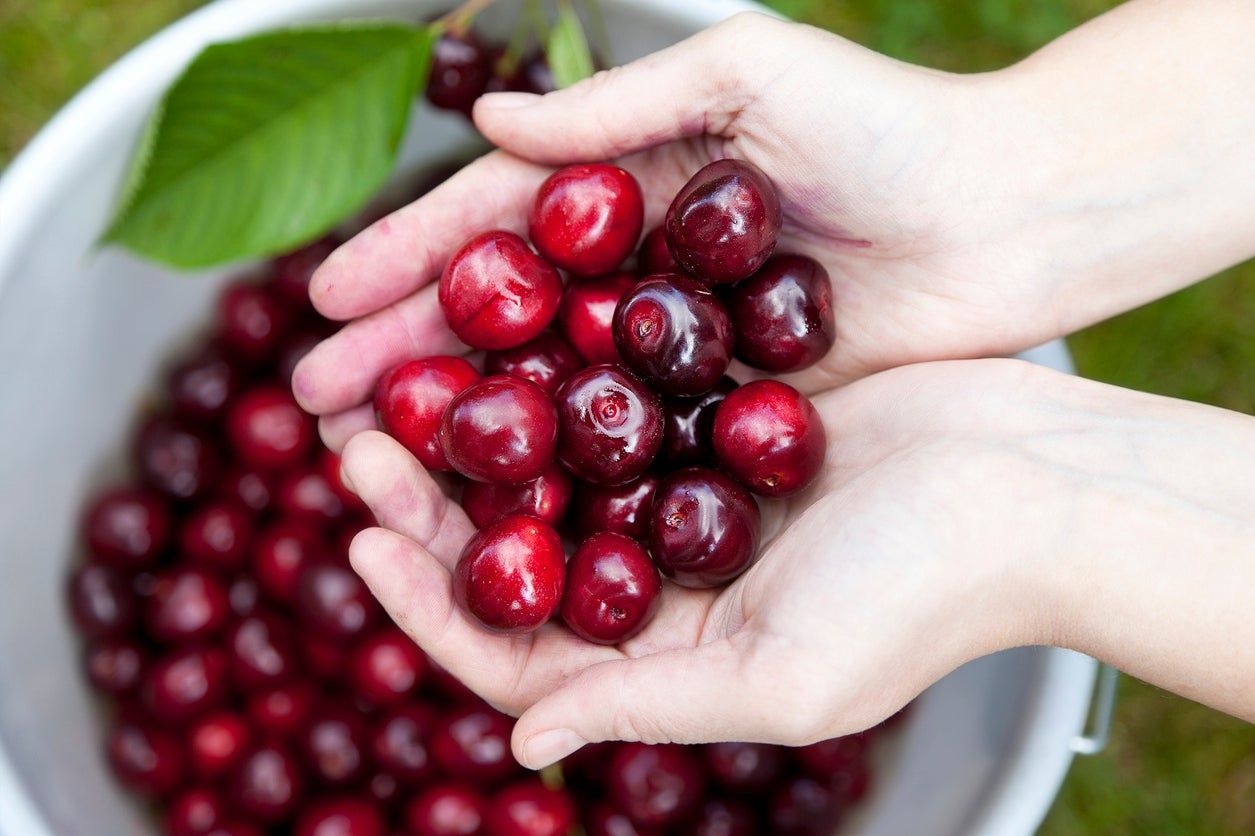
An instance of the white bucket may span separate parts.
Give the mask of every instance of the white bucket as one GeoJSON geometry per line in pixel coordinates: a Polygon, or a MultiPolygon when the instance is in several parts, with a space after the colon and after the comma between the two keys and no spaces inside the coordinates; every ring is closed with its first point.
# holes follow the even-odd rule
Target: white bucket
{"type": "MultiPolygon", "coordinates": [[[[109,214],[134,141],[158,96],[204,44],[301,21],[377,16],[415,17],[445,4],[415,0],[220,0],[147,41],[87,88],[43,131],[0,180],[0,559],[0,832],[7,836],[103,836],[149,832],[150,825],[138,808],[114,785],[102,762],[99,717],[79,670],[79,645],[64,612],[62,591],[67,562],[75,551],[78,508],[89,487],[116,464],[137,401],[151,385],[164,358],[204,320],[222,272],[195,278],[175,276],[116,251],[97,253],[91,249],[109,214]]],[[[978,660],[945,679],[919,699],[869,802],[845,832],[873,836],[1031,833],[1052,803],[1083,733],[1098,666],[1089,658],[1061,650],[1026,648],[978,660]]],[[[630,59],[663,47],[752,4],[735,0],[602,0],[618,60],[630,59]]],[[[469,134],[460,118],[425,112],[404,153],[411,164],[465,145],[469,134]]],[[[1029,353],[1029,359],[1070,371],[1067,350],[1059,342],[1029,353]]]]}

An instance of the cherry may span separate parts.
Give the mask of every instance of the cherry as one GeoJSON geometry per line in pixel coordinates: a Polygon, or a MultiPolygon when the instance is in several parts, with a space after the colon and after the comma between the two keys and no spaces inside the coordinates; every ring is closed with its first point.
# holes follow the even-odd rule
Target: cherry
{"type": "Polygon", "coordinates": [[[582,484],[576,492],[571,515],[571,519],[576,533],[585,538],[602,531],[615,532],[643,542],[647,539],[651,504],[658,482],[658,477],[649,472],[622,485],[606,486],[582,484]]]}
{"type": "Polygon", "coordinates": [[[811,834],[817,836],[833,832],[840,814],[840,803],[829,789],[819,782],[809,777],[798,777],[789,780],[775,792],[770,803],[769,816],[772,833],[789,834],[811,834]]]}
{"type": "Polygon", "coordinates": [[[240,691],[249,692],[272,687],[281,684],[295,675],[298,667],[295,645],[290,625],[275,615],[262,612],[239,619],[227,633],[226,646],[230,656],[232,680],[240,691]]]}
{"type": "Polygon", "coordinates": [[[292,738],[307,726],[316,706],[317,696],[313,685],[305,681],[297,681],[255,693],[248,697],[246,711],[249,719],[255,727],[266,730],[269,736],[283,739],[292,738]]]}
{"type": "Polygon", "coordinates": [[[704,804],[693,828],[693,836],[753,836],[760,831],[753,810],[745,803],[729,799],[711,799],[704,804]]]}
{"type": "Polygon", "coordinates": [[[427,665],[425,653],[398,628],[390,626],[358,643],[349,658],[350,681],[355,693],[375,705],[389,705],[401,701],[417,689],[425,676],[427,665]]]}
{"type": "Polygon", "coordinates": [[[305,520],[317,524],[328,524],[336,522],[344,517],[346,511],[344,502],[320,467],[316,465],[304,465],[287,472],[279,483],[276,495],[276,503],[280,512],[293,519],[305,520]]]}
{"type": "Polygon", "coordinates": [[[295,599],[298,579],[304,570],[320,556],[319,544],[314,531],[306,524],[291,520],[280,520],[258,534],[252,546],[252,569],[261,592],[278,602],[290,605],[295,599]]]}
{"type": "Polygon", "coordinates": [[[690,277],[675,274],[649,277],[634,285],[620,300],[614,314],[613,333],[618,352],[627,366],[664,394],[674,396],[696,396],[708,391],[719,382],[731,362],[734,336],[730,318],[720,302],[705,286],[690,277]]]}
{"type": "Polygon", "coordinates": [[[496,485],[480,482],[469,482],[463,491],[462,504],[468,516],[477,527],[485,527],[510,514],[524,514],[536,517],[556,527],[565,515],[573,494],[574,483],[570,476],[560,465],[552,464],[537,479],[518,485],[496,485]]]}
{"type": "Polygon", "coordinates": [[[471,238],[448,261],[440,279],[438,297],[449,326],[462,341],[476,348],[499,350],[522,345],[541,333],[556,315],[563,289],[561,277],[555,268],[531,251],[524,240],[514,233],[503,231],[490,231],[471,238]]]}
{"type": "Polygon", "coordinates": [[[432,682],[437,692],[448,701],[456,705],[473,704],[478,704],[481,699],[475,693],[450,672],[441,666],[433,659],[429,657],[428,661],[432,682]]]}
{"type": "Polygon", "coordinates": [[[438,435],[441,419],[448,404],[454,397],[479,379],[479,373],[463,357],[435,356],[406,362],[386,372],[379,380],[374,394],[374,407],[379,426],[413,454],[426,469],[450,471],[451,467],[441,448],[438,435]]]}
{"type": "MultiPolygon", "coordinates": [[[[333,492],[340,500],[347,514],[362,514],[369,515],[369,511],[362,500],[345,486],[341,478],[341,457],[330,450],[324,448],[318,453],[317,465],[327,484],[333,492]]],[[[373,520],[355,528],[359,529],[373,524],[373,520]]],[[[352,524],[353,520],[347,520],[348,524],[352,524]]]]}
{"type": "Polygon", "coordinates": [[[377,805],[390,807],[398,801],[402,788],[394,776],[385,772],[377,772],[367,781],[366,790],[373,802],[377,805]]]}
{"type": "Polygon", "coordinates": [[[722,742],[706,745],[702,750],[707,767],[714,780],[735,792],[764,790],[779,777],[784,767],[783,751],[779,747],[758,743],[722,742]]]}
{"type": "Polygon", "coordinates": [[[137,468],[146,483],[156,490],[176,500],[193,500],[206,492],[214,482],[220,467],[215,447],[209,436],[200,430],[170,417],[158,416],[148,421],[137,434],[134,451],[137,468]]]}
{"type": "Polygon", "coordinates": [[[165,832],[170,836],[205,836],[222,824],[226,814],[226,806],[219,794],[211,789],[202,787],[187,790],[172,800],[165,816],[165,832]]]}
{"type": "Polygon", "coordinates": [[[167,376],[167,385],[173,410],[177,416],[195,421],[208,421],[220,417],[241,383],[238,371],[217,347],[209,346],[173,367],[167,376]]]}
{"type": "Polygon", "coordinates": [[[528,779],[503,788],[491,799],[485,823],[487,836],[565,836],[575,826],[577,817],[575,806],[568,794],[560,789],[551,789],[536,779],[528,779]]]}
{"type": "Polygon", "coordinates": [[[422,784],[435,775],[435,767],[431,751],[431,743],[435,722],[435,715],[428,706],[410,703],[394,706],[378,719],[371,735],[371,750],[376,763],[399,781],[412,785],[422,784]]]}
{"type": "Polygon", "coordinates": [[[664,227],[660,225],[649,232],[644,238],[639,249],[637,272],[642,277],[657,274],[678,273],[682,269],[675,260],[667,246],[664,227]]]}
{"type": "Polygon", "coordinates": [[[650,551],[662,572],[683,587],[706,588],[720,585],[739,575],[749,564],[758,549],[759,510],[752,496],[739,483],[719,472],[697,466],[676,471],[661,482],[655,494],[650,521],[650,551]]]}
{"type": "Polygon", "coordinates": [[[830,351],[835,341],[835,318],[830,277],[824,267],[811,258],[797,255],[775,255],[759,271],[733,288],[726,300],[736,335],[736,356],[748,365],[776,373],[795,371],[811,366],[830,351]]]}
{"type": "Polygon", "coordinates": [[[312,565],[303,571],[297,581],[296,600],[296,612],[302,623],[322,636],[335,641],[347,641],[362,635],[378,621],[381,614],[376,602],[363,582],[351,569],[330,563],[312,565]]]}
{"type": "Polygon", "coordinates": [[[363,777],[366,769],[369,749],[369,735],[362,715],[350,707],[333,704],[317,710],[301,737],[301,747],[307,766],[312,774],[327,784],[341,786],[352,783],[363,777]]]}
{"type": "Polygon", "coordinates": [[[310,325],[306,325],[289,333],[280,344],[275,365],[274,379],[290,386],[296,366],[321,342],[336,332],[339,329],[324,321],[318,321],[310,325]]]}
{"type": "Polygon", "coordinates": [[[440,442],[446,458],[459,473],[477,481],[516,485],[538,479],[553,461],[558,435],[557,410],[549,396],[536,383],[503,374],[482,379],[455,396],[447,406],[440,427],[440,442]]]}
{"type": "Polygon", "coordinates": [[[624,813],[609,805],[601,804],[594,807],[588,815],[585,823],[588,836],[660,836],[660,832],[650,828],[642,828],[638,826],[624,813]]]}
{"type": "Polygon", "coordinates": [[[431,751],[437,765],[444,773],[455,779],[487,784],[507,777],[519,768],[511,756],[510,741],[514,721],[484,705],[456,709],[442,718],[438,723],[432,738],[431,751]]]}
{"type": "Polygon", "coordinates": [[[261,830],[248,823],[237,821],[228,821],[218,826],[210,832],[207,836],[266,836],[261,830]]]}
{"type": "Polygon", "coordinates": [[[521,61],[511,72],[503,73],[499,70],[489,82],[486,92],[501,92],[505,91],[528,92],[543,95],[557,89],[551,69],[543,53],[535,53],[521,61]]]}
{"type": "Polygon", "coordinates": [[[455,597],[460,606],[491,632],[516,635],[534,631],[544,624],[558,610],[564,585],[565,558],[562,542],[552,526],[534,517],[516,514],[503,518],[477,532],[464,547],[454,572],[453,584],[455,597]]]}
{"type": "Polygon", "coordinates": [[[266,288],[250,280],[233,282],[223,289],[218,301],[218,321],[219,337],[223,345],[233,356],[250,363],[263,361],[272,355],[290,321],[290,317],[266,288]]]}
{"type": "Polygon", "coordinates": [[[540,386],[547,394],[552,395],[564,381],[584,365],[578,353],[564,339],[552,330],[546,330],[528,342],[514,348],[488,352],[484,361],[485,373],[490,375],[507,374],[530,380],[540,386]]]}
{"type": "Polygon", "coordinates": [[[615,310],[619,300],[636,284],[636,277],[626,273],[616,273],[608,276],[580,281],[568,287],[562,299],[558,314],[559,326],[565,338],[588,364],[620,363],[620,356],[615,343],[612,326],[615,310]]]}
{"type": "Polygon", "coordinates": [[[600,532],[586,539],[576,550],[568,564],[561,614],[568,627],[583,639],[600,644],[616,644],[638,634],[653,617],[658,607],[661,582],[656,567],[643,547],[636,541],[623,535],[610,532],[600,532]]]}
{"type": "Polygon", "coordinates": [[[487,802],[481,794],[468,785],[447,782],[430,786],[410,801],[404,810],[404,820],[411,836],[477,836],[482,833],[483,822],[487,812],[487,802]]]}
{"type": "Polygon", "coordinates": [[[236,503],[255,512],[262,512],[269,508],[275,488],[273,476],[263,471],[233,466],[219,480],[216,493],[223,501],[236,503]]]}
{"type": "Polygon", "coordinates": [[[714,448],[723,468],[759,495],[778,498],[793,495],[810,485],[821,471],[826,451],[826,432],[820,416],[809,399],[789,385],[773,380],[758,380],[747,384],[728,394],[716,411],[713,434],[714,448]]]}
{"type": "Polygon", "coordinates": [[[491,76],[491,54],[473,33],[468,31],[463,33],[446,33],[440,36],[433,47],[431,71],[426,90],[426,97],[435,106],[441,109],[459,111],[468,116],[476,99],[484,93],[491,76]]]}
{"type": "Polygon", "coordinates": [[[827,781],[833,776],[851,769],[864,760],[867,752],[869,737],[864,733],[828,739],[795,749],[794,754],[806,772],[820,781],[827,781]]]}
{"type": "Polygon", "coordinates": [[[273,260],[270,284],[276,298],[300,312],[311,308],[308,286],[314,272],[339,245],[340,241],[331,235],[312,242],[296,250],[279,256],[273,260]]]}
{"type": "Polygon", "coordinates": [[[112,696],[122,696],[133,692],[141,680],[147,661],[146,653],[137,643],[126,639],[106,639],[90,646],[85,655],[84,664],[88,681],[99,692],[112,696]]]}
{"type": "Polygon", "coordinates": [[[288,818],[295,810],[304,792],[304,779],[296,758],[279,744],[271,742],[260,745],[248,754],[234,773],[230,787],[230,796],[234,806],[246,815],[260,823],[267,824],[280,822],[288,818]]]}
{"type": "Polygon", "coordinates": [[[712,440],[714,420],[717,408],[728,393],[737,388],[738,384],[730,378],[724,377],[706,394],[692,398],[664,398],[664,438],[659,458],[669,466],[677,468],[692,465],[713,465],[716,461],[712,440]]]}
{"type": "Polygon", "coordinates": [[[621,168],[605,163],[564,166],[551,174],[540,186],[529,216],[529,237],[541,255],[556,266],[577,276],[590,277],[606,274],[616,269],[634,251],[643,226],[643,198],[639,184],[631,174],[621,168]]]}
{"type": "Polygon", "coordinates": [[[695,811],[704,793],[704,782],[700,768],[688,750],[676,745],[652,745],[629,743],[620,747],[612,757],[609,768],[609,796],[638,825],[649,827],[663,827],[678,823],[695,811]]]}
{"type": "Polygon", "coordinates": [[[83,518],[83,535],[90,553],[96,560],[123,571],[137,571],[152,567],[168,542],[171,528],[170,511],[165,499],[147,490],[119,487],[110,489],[97,496],[89,506],[83,518]]]}
{"type": "Polygon", "coordinates": [[[155,660],[146,672],[140,684],[140,695],[144,708],[159,722],[170,724],[182,724],[221,705],[228,696],[228,662],[225,652],[216,648],[184,648],[172,652],[155,660]]]}
{"type": "MultiPolygon", "coordinates": [[[[213,781],[228,774],[238,766],[247,752],[252,735],[243,717],[234,711],[227,710],[209,714],[191,725],[187,731],[187,743],[191,770],[202,780],[213,781]]],[[[273,730],[262,725],[269,734],[273,730]]]]}
{"type": "Polygon", "coordinates": [[[711,163],[697,172],[675,197],[666,214],[664,227],[669,251],[684,269],[711,284],[733,282],[748,277],[760,268],[775,248],[782,221],[780,203],[771,182],[761,170],[748,162],[725,159],[711,163]]]}
{"type": "Polygon", "coordinates": [[[316,634],[307,634],[302,636],[302,653],[306,668],[313,677],[332,683],[342,683],[347,675],[351,650],[341,642],[328,639],[316,634]]]}
{"type": "Polygon", "coordinates": [[[663,425],[661,401],[658,395],[637,379],[616,366],[600,365],[588,368],[572,376],[559,390],[556,397],[561,428],[557,453],[559,461],[577,477],[596,484],[611,485],[626,483],[642,475],[652,462],[661,446],[663,425]]]}
{"type": "Polygon", "coordinates": [[[127,635],[136,624],[139,606],[137,598],[128,579],[120,573],[105,566],[88,564],[78,567],[70,576],[67,586],[67,595],[70,612],[76,626],[89,639],[117,638],[127,635]]]}
{"type": "Polygon", "coordinates": [[[264,470],[280,470],[290,468],[303,460],[315,441],[314,418],[301,410],[287,389],[271,385],[262,385],[241,395],[228,412],[226,420],[227,435],[236,457],[247,466],[264,470]]]}
{"type": "Polygon", "coordinates": [[[334,798],[318,802],[301,813],[295,825],[294,836],[385,836],[386,825],[384,819],[373,803],[362,799],[350,798],[334,798]]]}
{"type": "Polygon", "coordinates": [[[248,559],[252,530],[252,517],[244,507],[228,502],[211,502],[200,506],[180,524],[178,537],[182,555],[190,561],[212,569],[231,571],[239,570],[248,559]]]}
{"type": "Polygon", "coordinates": [[[145,608],[145,625],[152,636],[160,642],[178,644],[204,641],[222,630],[228,622],[231,612],[227,590],[216,575],[198,567],[189,566],[168,570],[157,576],[145,608]]]}
{"type": "Polygon", "coordinates": [[[131,790],[147,797],[167,795],[182,786],[185,775],[185,756],[177,738],[170,734],[138,723],[132,720],[122,720],[111,730],[106,743],[107,761],[118,780],[131,790]]]}

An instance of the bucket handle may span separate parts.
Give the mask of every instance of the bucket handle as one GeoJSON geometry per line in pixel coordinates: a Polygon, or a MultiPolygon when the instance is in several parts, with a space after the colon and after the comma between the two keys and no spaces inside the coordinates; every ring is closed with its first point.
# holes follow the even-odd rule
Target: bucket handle
{"type": "Polygon", "coordinates": [[[1119,673],[1117,669],[1107,664],[1101,664],[1091,697],[1085,725],[1081,732],[1071,739],[1070,748],[1075,754],[1088,756],[1097,754],[1103,751],[1109,742],[1119,673]]]}

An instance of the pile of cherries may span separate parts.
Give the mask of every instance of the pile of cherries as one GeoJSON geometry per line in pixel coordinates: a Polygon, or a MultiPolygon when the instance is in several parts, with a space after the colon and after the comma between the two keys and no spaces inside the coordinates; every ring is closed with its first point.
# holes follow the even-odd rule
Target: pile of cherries
{"type": "Polygon", "coordinates": [[[475,100],[485,93],[510,91],[543,94],[555,90],[554,78],[545,55],[539,51],[513,59],[501,45],[487,43],[472,30],[446,31],[436,41],[433,48],[431,70],[425,93],[428,101],[437,108],[461,113],[469,117],[475,100]]]}

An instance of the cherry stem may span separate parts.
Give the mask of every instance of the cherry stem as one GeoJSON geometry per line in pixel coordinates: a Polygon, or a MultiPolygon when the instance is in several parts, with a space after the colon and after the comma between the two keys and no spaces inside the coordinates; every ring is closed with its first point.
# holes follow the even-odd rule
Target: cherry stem
{"type": "Polygon", "coordinates": [[[436,20],[434,26],[439,31],[448,31],[457,36],[464,35],[469,28],[478,14],[494,4],[498,0],[464,0],[464,2],[436,20]]]}

